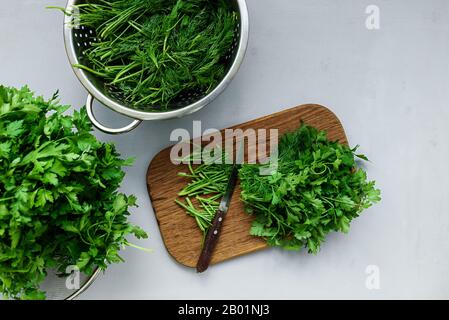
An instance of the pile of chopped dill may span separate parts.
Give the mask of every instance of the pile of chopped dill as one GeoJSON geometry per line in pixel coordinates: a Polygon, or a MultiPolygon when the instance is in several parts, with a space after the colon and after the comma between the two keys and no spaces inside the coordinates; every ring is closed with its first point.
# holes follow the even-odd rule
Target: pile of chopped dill
{"type": "Polygon", "coordinates": [[[93,74],[103,81],[110,92],[114,92],[129,106],[150,111],[164,111],[175,109],[174,103],[180,96],[199,92],[207,93],[214,89],[227,72],[225,58],[231,51],[238,18],[229,1],[223,0],[212,1],[208,0],[96,0],[76,5],[79,10],[79,24],[95,32],[95,40],[89,48],[84,51],[82,63],[75,66],[93,74]]]}
{"type": "MultiPolygon", "coordinates": [[[[182,160],[183,164],[187,161],[188,172],[179,172],[178,176],[186,178],[189,182],[178,194],[181,199],[175,199],[175,202],[184,209],[187,214],[194,218],[198,226],[203,233],[203,241],[219,207],[220,202],[225,192],[232,169],[232,165],[229,165],[228,154],[224,153],[220,155],[215,155],[208,163],[207,161],[199,165],[193,166],[194,159],[201,159],[195,151],[193,154],[182,160]],[[216,160],[221,156],[221,162],[216,160]]],[[[200,150],[199,155],[203,152],[200,150]]]]}

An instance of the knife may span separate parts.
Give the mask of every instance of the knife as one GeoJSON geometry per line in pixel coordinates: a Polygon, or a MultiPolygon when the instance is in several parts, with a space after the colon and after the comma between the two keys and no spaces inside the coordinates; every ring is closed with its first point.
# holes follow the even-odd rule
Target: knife
{"type": "Polygon", "coordinates": [[[218,209],[207,234],[205,240],[203,248],[197,263],[196,269],[198,273],[206,271],[210,263],[212,256],[214,250],[218,241],[224,220],[229,208],[232,197],[236,184],[238,177],[238,164],[241,164],[243,159],[243,151],[244,143],[240,143],[240,149],[236,157],[236,160],[233,166],[223,198],[222,198],[218,209]]]}

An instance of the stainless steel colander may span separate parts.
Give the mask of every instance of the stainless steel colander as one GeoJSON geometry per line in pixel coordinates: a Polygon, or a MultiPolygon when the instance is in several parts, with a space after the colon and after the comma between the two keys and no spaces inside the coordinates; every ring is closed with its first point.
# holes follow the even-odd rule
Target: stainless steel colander
{"type": "Polygon", "coordinates": [[[101,272],[101,269],[97,268],[92,275],[88,276],[84,274],[79,272],[76,276],[72,278],[73,275],[62,276],[58,275],[55,270],[48,270],[46,280],[41,284],[40,289],[46,293],[46,300],[74,300],[80,295],[97,279],[101,272]]]}
{"type": "MultiPolygon", "coordinates": [[[[239,17],[239,22],[235,31],[234,41],[231,49],[225,60],[227,65],[227,72],[219,84],[210,93],[200,92],[192,92],[182,95],[172,102],[169,106],[172,111],[164,112],[159,112],[140,110],[127,105],[121,101],[119,97],[107,91],[103,82],[93,75],[78,68],[72,67],[77,77],[89,93],[86,104],[88,116],[95,127],[104,132],[111,134],[125,133],[134,129],[144,120],[158,120],[176,118],[190,114],[199,110],[215,99],[228,85],[237,72],[244,58],[247,46],[249,33],[249,20],[247,6],[245,0],[231,0],[239,17]],[[125,127],[117,129],[109,128],[99,123],[95,117],[92,109],[94,98],[111,109],[119,113],[134,119],[132,123],[125,127]]],[[[64,37],[66,49],[69,61],[71,65],[79,64],[82,59],[84,50],[90,46],[95,41],[96,37],[95,31],[81,26],[76,27],[76,14],[66,15],[64,23],[64,37]]],[[[68,0],[66,11],[74,13],[73,6],[85,2],[85,0],[68,0]]]]}
{"type": "MultiPolygon", "coordinates": [[[[86,290],[99,276],[101,272],[101,268],[96,268],[93,273],[89,276],[79,272],[77,274],[63,275],[61,276],[55,269],[47,270],[47,276],[40,286],[40,290],[45,291],[46,300],[74,300],[86,290]]],[[[0,294],[0,295],[0,300],[7,298],[0,294]]]]}

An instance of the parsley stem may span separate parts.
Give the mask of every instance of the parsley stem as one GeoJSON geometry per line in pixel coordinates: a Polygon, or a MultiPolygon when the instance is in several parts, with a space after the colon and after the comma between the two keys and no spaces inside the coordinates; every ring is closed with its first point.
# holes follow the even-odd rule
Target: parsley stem
{"type": "Polygon", "coordinates": [[[129,242],[130,241],[125,241],[125,245],[131,247],[144,251],[149,253],[153,253],[153,250],[151,249],[142,247],[129,242]]]}

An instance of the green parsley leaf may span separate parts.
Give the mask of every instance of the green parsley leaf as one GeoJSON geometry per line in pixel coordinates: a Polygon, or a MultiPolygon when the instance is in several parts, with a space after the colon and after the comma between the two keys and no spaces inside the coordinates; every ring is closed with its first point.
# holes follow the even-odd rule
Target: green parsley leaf
{"type": "Polygon", "coordinates": [[[364,210],[380,200],[380,190],[376,189],[374,181],[368,181],[364,170],[356,168],[355,156],[367,160],[366,156],[354,154],[358,147],[352,149],[335,141],[328,141],[325,131],[320,131],[303,123],[297,131],[287,133],[281,137],[279,144],[279,160],[277,172],[270,176],[259,176],[260,165],[243,165],[239,172],[241,184],[241,198],[245,204],[246,211],[255,216],[250,233],[266,239],[268,244],[291,250],[307,247],[310,253],[317,253],[327,234],[333,231],[349,232],[350,222],[364,210]]]}
{"type": "Polygon", "coordinates": [[[127,222],[131,207],[136,205],[136,198],[117,192],[124,177],[122,166],[131,162],[121,159],[113,144],[100,142],[91,133],[91,126],[85,108],[74,112],[73,116],[62,115],[69,107],[58,103],[56,94],[48,101],[41,97],[37,97],[26,87],[19,89],[0,86],[0,292],[5,298],[20,299],[44,299],[46,294],[38,289],[46,276],[46,269],[57,267],[60,273],[64,273],[67,266],[77,264],[81,271],[89,275],[96,266],[104,269],[111,263],[123,261],[119,255],[120,248],[129,244],[126,237],[132,234],[139,238],[147,238],[145,231],[127,222]]]}

